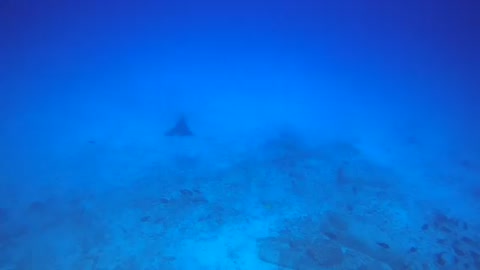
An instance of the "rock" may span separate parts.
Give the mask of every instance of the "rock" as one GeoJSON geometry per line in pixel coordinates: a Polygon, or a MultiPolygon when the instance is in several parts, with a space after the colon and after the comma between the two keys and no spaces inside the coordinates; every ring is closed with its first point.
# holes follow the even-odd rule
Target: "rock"
{"type": "Polygon", "coordinates": [[[340,246],[333,241],[325,240],[319,240],[312,243],[306,247],[308,256],[314,260],[319,266],[325,267],[329,267],[343,263],[344,256],[343,252],[340,246]]]}
{"type": "Polygon", "coordinates": [[[380,262],[376,261],[372,261],[360,266],[357,270],[390,270],[392,269],[388,266],[380,262]]]}
{"type": "Polygon", "coordinates": [[[263,238],[257,240],[258,256],[262,261],[282,267],[294,269],[295,265],[299,263],[299,257],[301,257],[301,253],[297,252],[291,251],[291,247],[288,241],[284,239],[274,238],[263,238]]]}
{"type": "Polygon", "coordinates": [[[267,238],[262,238],[257,240],[258,256],[262,261],[281,267],[298,270],[316,270],[325,267],[331,267],[342,263],[344,258],[342,248],[333,242],[328,240],[308,241],[304,241],[296,239],[290,239],[269,237],[267,238]]]}

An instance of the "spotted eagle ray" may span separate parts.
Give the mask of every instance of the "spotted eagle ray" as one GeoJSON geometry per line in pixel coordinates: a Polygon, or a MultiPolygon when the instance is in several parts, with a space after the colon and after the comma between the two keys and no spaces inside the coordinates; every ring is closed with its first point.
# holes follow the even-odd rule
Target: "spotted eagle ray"
{"type": "Polygon", "coordinates": [[[181,116],[173,128],[169,129],[165,134],[167,136],[173,136],[180,137],[193,136],[193,133],[187,124],[186,119],[184,116],[181,116]]]}

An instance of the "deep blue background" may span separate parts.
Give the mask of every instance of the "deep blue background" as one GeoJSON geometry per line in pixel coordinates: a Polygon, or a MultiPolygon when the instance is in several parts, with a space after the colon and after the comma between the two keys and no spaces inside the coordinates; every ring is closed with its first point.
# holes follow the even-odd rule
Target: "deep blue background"
{"type": "MultiPolygon", "coordinates": [[[[235,53],[265,49],[293,54],[309,64],[313,71],[320,72],[326,61],[339,71],[359,72],[373,68],[389,73],[405,74],[406,78],[418,79],[443,80],[445,76],[464,84],[460,89],[473,88],[478,70],[480,37],[479,30],[479,5],[477,1],[239,1],[232,2],[194,1],[105,1],[1,1],[2,65],[2,78],[10,78],[12,83],[27,77],[34,79],[46,75],[52,75],[61,80],[105,77],[113,70],[124,68],[130,63],[146,63],[162,65],[162,59],[175,52],[183,54],[182,49],[202,48],[209,51],[228,51],[235,58],[235,53]]],[[[455,92],[461,96],[468,96],[468,90],[455,92]]]]}
{"type": "MultiPolygon", "coordinates": [[[[3,141],[17,143],[15,151],[26,142],[18,143],[19,137],[34,133],[38,141],[58,140],[67,136],[57,129],[69,130],[73,133],[112,121],[114,114],[120,126],[130,115],[143,111],[136,119],[157,118],[159,127],[179,113],[186,112],[202,133],[207,133],[208,124],[246,130],[251,127],[247,122],[259,121],[259,125],[291,118],[288,122],[312,122],[325,128],[334,123],[342,123],[363,113],[363,122],[369,119],[374,126],[377,116],[394,114],[416,119],[416,127],[436,123],[476,142],[479,110],[480,30],[479,1],[282,1],[1,1],[0,6],[1,119],[4,123],[3,141]]],[[[398,118],[384,119],[384,122],[396,122],[398,118]]]]}

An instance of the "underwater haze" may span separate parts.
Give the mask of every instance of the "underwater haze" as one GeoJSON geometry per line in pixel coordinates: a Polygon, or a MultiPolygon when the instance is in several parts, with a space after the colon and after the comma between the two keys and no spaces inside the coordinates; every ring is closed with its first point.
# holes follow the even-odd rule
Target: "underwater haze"
{"type": "Polygon", "coordinates": [[[0,270],[231,270],[393,270],[480,269],[480,15],[480,2],[472,0],[364,0],[196,1],[192,0],[100,1],[66,1],[1,0],[0,5],[0,270]]]}

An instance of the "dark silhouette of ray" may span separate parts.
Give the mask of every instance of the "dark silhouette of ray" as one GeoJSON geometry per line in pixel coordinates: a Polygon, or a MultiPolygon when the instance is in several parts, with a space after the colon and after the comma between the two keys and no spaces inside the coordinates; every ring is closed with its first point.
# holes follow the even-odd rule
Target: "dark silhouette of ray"
{"type": "Polygon", "coordinates": [[[193,133],[188,126],[186,122],[186,120],[184,116],[181,116],[173,128],[169,129],[165,134],[167,136],[173,136],[182,137],[189,136],[193,136],[193,133]]]}

